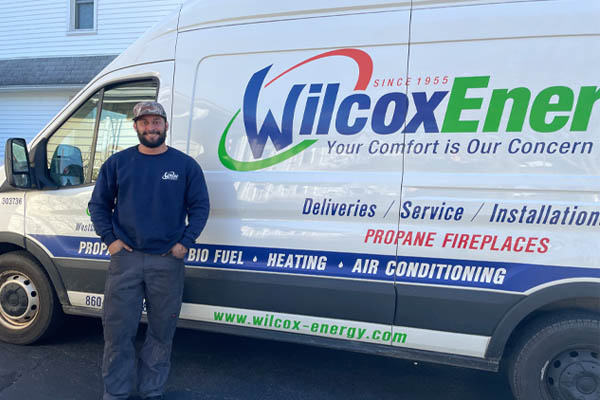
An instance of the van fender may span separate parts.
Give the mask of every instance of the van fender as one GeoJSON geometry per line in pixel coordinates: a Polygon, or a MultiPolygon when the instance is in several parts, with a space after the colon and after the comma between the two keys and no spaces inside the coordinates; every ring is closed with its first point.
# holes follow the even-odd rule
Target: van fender
{"type": "Polygon", "coordinates": [[[500,359],[504,351],[506,345],[511,335],[517,326],[529,315],[547,305],[564,300],[572,300],[578,298],[596,298],[600,292],[600,282],[570,282],[548,287],[535,292],[525,297],[510,309],[499,322],[494,331],[486,352],[486,359],[500,359]]]}
{"type": "Polygon", "coordinates": [[[25,249],[25,239],[23,235],[17,233],[11,232],[0,232],[0,243],[11,244],[15,245],[21,248],[25,249]]]}
{"type": "Polygon", "coordinates": [[[69,302],[64,284],[56,267],[52,260],[45,250],[31,240],[20,234],[12,232],[0,232],[0,243],[10,244],[26,250],[34,257],[35,257],[49,277],[60,301],[64,305],[68,305],[69,302]]]}

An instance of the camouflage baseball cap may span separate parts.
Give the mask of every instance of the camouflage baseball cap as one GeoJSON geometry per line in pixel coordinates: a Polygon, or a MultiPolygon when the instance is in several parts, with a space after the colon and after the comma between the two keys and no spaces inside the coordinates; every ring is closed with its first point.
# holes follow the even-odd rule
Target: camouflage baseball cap
{"type": "Polygon", "coordinates": [[[155,115],[160,116],[167,120],[166,112],[160,103],[156,102],[140,102],[135,105],[133,109],[133,120],[135,121],[141,117],[147,115],[155,115]]]}

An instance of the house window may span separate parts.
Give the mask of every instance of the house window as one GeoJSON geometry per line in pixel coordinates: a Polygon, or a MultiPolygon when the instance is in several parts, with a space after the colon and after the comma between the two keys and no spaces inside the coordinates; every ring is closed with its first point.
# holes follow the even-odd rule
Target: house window
{"type": "Polygon", "coordinates": [[[95,0],[71,0],[71,31],[86,30],[95,30],[95,11],[96,13],[95,5],[95,0]]]}

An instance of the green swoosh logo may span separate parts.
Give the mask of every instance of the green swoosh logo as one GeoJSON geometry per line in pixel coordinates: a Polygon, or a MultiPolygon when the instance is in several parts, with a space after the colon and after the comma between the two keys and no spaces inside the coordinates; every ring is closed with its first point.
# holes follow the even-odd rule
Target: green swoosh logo
{"type": "Polygon", "coordinates": [[[223,133],[219,143],[218,152],[219,158],[222,164],[228,169],[238,171],[253,171],[266,168],[282,162],[292,157],[305,150],[318,141],[317,139],[313,140],[305,140],[280,154],[261,160],[245,162],[233,159],[227,152],[226,147],[226,138],[231,126],[241,111],[241,109],[239,109],[230,120],[223,133]]]}

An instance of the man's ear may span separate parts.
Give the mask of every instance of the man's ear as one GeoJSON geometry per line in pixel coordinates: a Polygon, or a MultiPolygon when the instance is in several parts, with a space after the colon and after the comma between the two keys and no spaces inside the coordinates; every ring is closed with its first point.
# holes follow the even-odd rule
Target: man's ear
{"type": "Polygon", "coordinates": [[[169,124],[165,119],[165,132],[167,132],[169,128],[169,124]]]}

